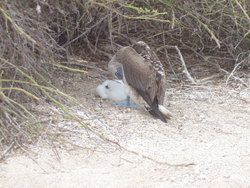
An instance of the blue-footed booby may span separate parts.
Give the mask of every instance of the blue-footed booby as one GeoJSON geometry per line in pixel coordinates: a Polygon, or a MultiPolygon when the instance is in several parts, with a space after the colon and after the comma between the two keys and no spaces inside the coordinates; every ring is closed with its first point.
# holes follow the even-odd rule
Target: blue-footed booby
{"type": "Polygon", "coordinates": [[[172,116],[170,112],[163,106],[164,99],[166,86],[165,85],[166,80],[165,76],[165,72],[161,63],[157,56],[144,41],[140,41],[131,46],[123,47],[113,56],[108,65],[108,68],[112,75],[118,79],[122,79],[126,89],[126,91],[131,98],[138,104],[145,106],[148,112],[155,117],[161,119],[164,123],[172,116]]]}

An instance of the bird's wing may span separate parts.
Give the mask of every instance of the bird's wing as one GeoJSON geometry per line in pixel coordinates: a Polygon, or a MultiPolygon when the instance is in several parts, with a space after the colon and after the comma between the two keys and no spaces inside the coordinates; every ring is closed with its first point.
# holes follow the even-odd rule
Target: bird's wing
{"type": "Polygon", "coordinates": [[[140,55],[149,62],[155,71],[156,75],[155,74],[156,85],[158,86],[157,95],[157,99],[158,103],[162,105],[164,101],[166,86],[166,79],[165,72],[163,66],[160,61],[158,57],[154,52],[145,42],[141,41],[139,41],[132,45],[132,48],[140,55]]]}
{"type": "Polygon", "coordinates": [[[157,96],[158,88],[158,84],[156,80],[156,76],[157,76],[156,72],[153,68],[149,61],[145,59],[134,50],[133,48],[129,47],[124,47],[119,50],[116,55],[118,62],[121,62],[123,66],[124,74],[126,81],[129,85],[130,86],[138,92],[147,103],[150,107],[151,106],[153,102],[155,97],[157,96]]]}

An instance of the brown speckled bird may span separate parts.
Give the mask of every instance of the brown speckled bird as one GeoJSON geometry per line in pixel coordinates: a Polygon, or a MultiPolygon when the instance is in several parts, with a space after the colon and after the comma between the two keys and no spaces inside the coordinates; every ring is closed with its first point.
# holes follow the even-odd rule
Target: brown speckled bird
{"type": "MultiPolygon", "coordinates": [[[[128,93],[132,100],[139,104],[143,105],[151,115],[162,120],[164,123],[171,117],[171,113],[163,106],[164,99],[166,86],[165,85],[165,72],[161,63],[157,56],[144,41],[139,41],[131,46],[123,47],[116,53],[110,61],[108,67],[113,76],[119,79],[123,80],[126,87],[128,93]]],[[[124,106],[130,106],[129,98],[124,106]]]]}

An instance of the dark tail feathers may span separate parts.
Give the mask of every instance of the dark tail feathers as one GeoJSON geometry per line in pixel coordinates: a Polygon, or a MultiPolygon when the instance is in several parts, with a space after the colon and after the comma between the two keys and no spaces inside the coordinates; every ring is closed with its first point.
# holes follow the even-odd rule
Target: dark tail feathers
{"type": "Polygon", "coordinates": [[[160,119],[161,120],[166,123],[167,121],[167,117],[162,113],[160,111],[158,107],[154,108],[156,109],[150,109],[152,108],[148,109],[148,112],[153,116],[160,119]]]}
{"type": "Polygon", "coordinates": [[[166,109],[163,105],[159,105],[157,100],[156,97],[152,105],[148,108],[147,109],[150,114],[155,117],[158,118],[164,122],[167,122],[167,119],[171,119],[169,118],[173,117],[172,113],[166,109]]]}

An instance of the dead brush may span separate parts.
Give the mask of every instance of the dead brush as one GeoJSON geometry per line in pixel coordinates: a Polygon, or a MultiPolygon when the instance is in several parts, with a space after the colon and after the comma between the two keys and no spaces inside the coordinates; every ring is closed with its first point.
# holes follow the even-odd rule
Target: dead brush
{"type": "MultiPolygon", "coordinates": [[[[0,27],[1,34],[0,38],[1,42],[0,59],[1,64],[0,68],[1,72],[0,83],[0,147],[2,152],[0,159],[4,158],[7,153],[13,148],[19,147],[23,148],[28,143],[33,143],[36,141],[47,122],[40,122],[36,115],[29,110],[30,104],[36,103],[38,104],[48,101],[52,102],[60,108],[63,113],[67,114],[72,117],[75,116],[71,114],[63,103],[67,101],[75,102],[73,98],[58,90],[53,84],[53,76],[49,70],[51,66],[59,66],[54,63],[58,59],[64,54],[66,50],[59,46],[54,38],[52,30],[38,18],[34,8],[27,12],[27,8],[33,8],[36,4],[35,2],[31,3],[25,3],[21,5],[17,1],[9,3],[1,3],[0,10],[0,18],[1,22],[0,27]]],[[[70,71],[74,71],[75,69],[70,68],[70,71]]],[[[65,66],[60,66],[62,68],[68,68],[65,66]]]]}

